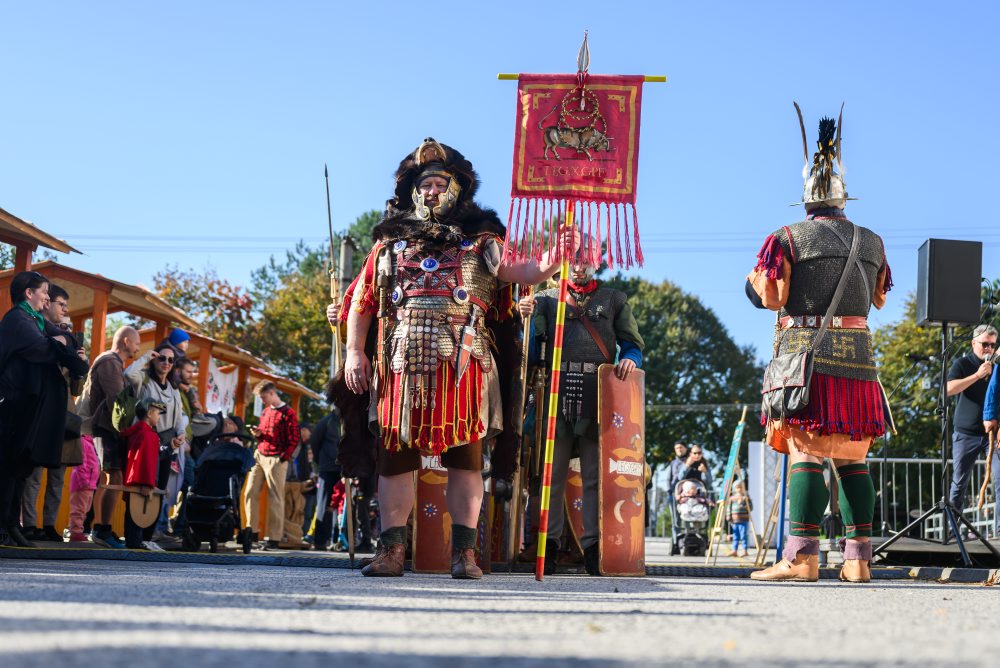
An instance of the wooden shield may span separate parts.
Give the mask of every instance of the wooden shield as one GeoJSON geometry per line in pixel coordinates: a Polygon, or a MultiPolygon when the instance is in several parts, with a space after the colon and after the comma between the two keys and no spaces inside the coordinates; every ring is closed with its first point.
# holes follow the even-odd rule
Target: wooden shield
{"type": "Polygon", "coordinates": [[[599,421],[601,468],[599,479],[600,570],[603,575],[638,576],[645,575],[644,548],[645,506],[644,415],[644,372],[635,369],[625,381],[619,380],[614,373],[615,365],[603,364],[598,369],[599,421]]]}
{"type": "Polygon", "coordinates": [[[583,483],[580,458],[570,459],[564,496],[564,506],[569,528],[577,548],[582,553],[580,541],[584,531],[583,516],[583,483]]]}
{"type": "MultiPolygon", "coordinates": [[[[421,467],[417,473],[412,559],[412,571],[419,573],[451,573],[452,520],[447,508],[447,494],[448,470],[441,466],[439,457],[421,457],[421,467]]],[[[477,530],[477,547],[480,553],[477,563],[485,573],[490,573],[489,544],[492,531],[492,496],[485,493],[477,530]]]]}
{"type": "Polygon", "coordinates": [[[450,573],[451,563],[451,517],[447,510],[446,493],[448,477],[446,468],[442,468],[439,457],[422,457],[421,467],[417,473],[412,559],[412,571],[420,573],[450,573]]]}
{"type": "Polygon", "coordinates": [[[139,527],[144,529],[153,525],[159,517],[161,509],[162,496],[154,493],[147,497],[141,494],[132,492],[128,494],[128,511],[133,522],[139,527]]]}

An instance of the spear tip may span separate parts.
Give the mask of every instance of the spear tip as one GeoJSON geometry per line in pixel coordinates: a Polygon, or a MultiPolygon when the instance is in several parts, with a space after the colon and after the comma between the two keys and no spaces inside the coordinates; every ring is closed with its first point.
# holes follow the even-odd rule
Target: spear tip
{"type": "Polygon", "coordinates": [[[325,178],[328,178],[328,170],[327,165],[328,164],[324,163],[324,174],[325,178]]]}

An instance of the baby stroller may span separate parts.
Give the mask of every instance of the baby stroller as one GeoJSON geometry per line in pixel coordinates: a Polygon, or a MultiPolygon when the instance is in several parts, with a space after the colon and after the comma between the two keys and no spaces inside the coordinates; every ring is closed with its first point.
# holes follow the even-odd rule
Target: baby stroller
{"type": "Polygon", "coordinates": [[[674,494],[676,509],[675,515],[679,518],[679,526],[676,534],[680,552],[684,556],[705,556],[708,544],[707,526],[710,518],[710,505],[706,486],[700,480],[682,480],[676,484],[674,494]]]}
{"type": "Polygon", "coordinates": [[[242,434],[221,434],[212,441],[199,458],[195,474],[195,481],[188,496],[187,525],[183,538],[184,550],[195,552],[199,550],[202,542],[208,541],[211,552],[217,552],[219,543],[224,543],[238,533],[237,539],[246,555],[252,550],[252,533],[249,528],[241,530],[240,505],[240,493],[247,473],[253,465],[253,455],[238,441],[229,440],[234,438],[239,439],[242,434]]]}

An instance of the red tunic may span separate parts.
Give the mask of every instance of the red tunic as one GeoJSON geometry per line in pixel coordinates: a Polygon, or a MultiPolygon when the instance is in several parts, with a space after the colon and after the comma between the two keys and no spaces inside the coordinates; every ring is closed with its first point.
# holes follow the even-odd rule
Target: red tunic
{"type": "MultiPolygon", "coordinates": [[[[438,363],[432,392],[437,398],[432,405],[404,406],[400,399],[403,394],[404,374],[390,371],[385,359],[376,361],[378,395],[377,403],[381,447],[392,450],[414,447],[427,454],[439,455],[450,447],[477,441],[486,430],[480,416],[482,403],[487,400],[487,374],[494,366],[491,361],[487,370],[477,363],[470,364],[456,385],[454,363],[442,358],[438,363]],[[406,417],[409,421],[409,435],[400,433],[406,417]]],[[[347,321],[351,306],[360,313],[375,314],[378,310],[378,296],[375,284],[379,258],[386,245],[377,241],[358,275],[347,289],[340,311],[340,320],[347,321]]],[[[514,301],[509,285],[498,290],[495,301],[486,305],[488,317],[499,320],[508,316],[513,311],[514,301]]],[[[385,329],[380,322],[380,341],[385,329]]]]}

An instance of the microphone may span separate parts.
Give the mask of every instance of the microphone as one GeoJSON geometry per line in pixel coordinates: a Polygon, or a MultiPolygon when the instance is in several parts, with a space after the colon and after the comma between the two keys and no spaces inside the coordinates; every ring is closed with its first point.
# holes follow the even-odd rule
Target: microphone
{"type": "Polygon", "coordinates": [[[992,353],[985,353],[983,357],[983,361],[987,363],[990,363],[992,359],[993,355],[992,353]]]}
{"type": "Polygon", "coordinates": [[[937,362],[938,358],[933,355],[922,355],[916,354],[908,353],[904,356],[910,360],[916,362],[937,362]]]}

